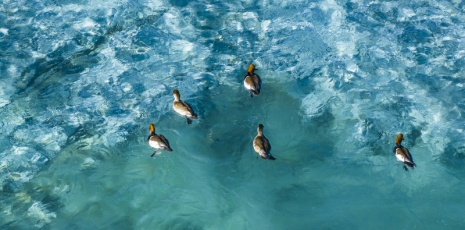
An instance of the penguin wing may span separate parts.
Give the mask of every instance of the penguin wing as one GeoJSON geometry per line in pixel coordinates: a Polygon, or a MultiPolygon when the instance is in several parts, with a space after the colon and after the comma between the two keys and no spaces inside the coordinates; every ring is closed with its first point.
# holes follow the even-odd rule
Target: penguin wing
{"type": "Polygon", "coordinates": [[[256,74],[254,74],[253,77],[252,81],[253,80],[254,89],[258,91],[261,89],[261,81],[260,77],[256,74]]]}
{"type": "Polygon", "coordinates": [[[160,139],[163,143],[165,146],[165,148],[164,149],[170,152],[173,150],[171,148],[169,142],[163,135],[158,135],[160,139]]]}
{"type": "Polygon", "coordinates": [[[408,149],[404,147],[402,147],[402,149],[409,161],[413,164],[414,164],[412,156],[408,149]]]}
{"type": "Polygon", "coordinates": [[[197,118],[197,116],[190,105],[184,101],[180,101],[181,103],[186,109],[190,114],[191,116],[195,118],[196,116],[197,118]]]}
{"type": "Polygon", "coordinates": [[[263,136],[263,142],[264,148],[267,153],[269,153],[270,149],[271,151],[271,146],[268,139],[267,138],[263,136]]]}
{"type": "Polygon", "coordinates": [[[254,139],[253,144],[254,150],[258,152],[264,149],[263,142],[261,139],[261,136],[256,136],[254,139]]]}
{"type": "Polygon", "coordinates": [[[268,140],[263,136],[257,136],[254,141],[254,145],[259,149],[268,153],[271,148],[271,147],[268,140]]]}
{"type": "Polygon", "coordinates": [[[168,148],[169,146],[169,142],[163,135],[159,134],[158,136],[161,141],[161,143],[162,141],[164,145],[165,144],[168,148]]]}

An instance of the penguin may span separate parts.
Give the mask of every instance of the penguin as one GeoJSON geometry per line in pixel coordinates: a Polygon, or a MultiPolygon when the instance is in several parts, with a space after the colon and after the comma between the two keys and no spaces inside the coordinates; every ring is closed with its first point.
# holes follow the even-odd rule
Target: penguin
{"type": "Polygon", "coordinates": [[[258,133],[256,137],[254,138],[253,143],[253,147],[256,153],[257,152],[259,154],[262,159],[265,159],[273,160],[277,159],[270,154],[271,146],[268,140],[263,134],[263,127],[265,127],[261,124],[259,124],[257,131],[258,133]]]}
{"type": "Polygon", "coordinates": [[[178,90],[174,88],[173,93],[174,99],[173,103],[173,107],[174,111],[181,115],[186,117],[187,121],[187,124],[191,124],[192,123],[192,119],[198,119],[198,117],[189,104],[181,100],[180,99],[180,95],[178,90]]]}
{"type": "Polygon", "coordinates": [[[248,91],[249,89],[250,95],[251,97],[259,95],[260,93],[261,88],[262,84],[260,77],[256,74],[254,72],[255,68],[254,64],[251,64],[248,69],[247,74],[244,78],[244,86],[248,91]]]}
{"type": "Polygon", "coordinates": [[[150,124],[150,129],[149,127],[150,133],[150,134],[147,139],[148,143],[151,147],[155,148],[155,150],[152,154],[151,157],[153,157],[156,153],[158,149],[162,149],[167,151],[172,152],[169,142],[163,135],[155,133],[155,129],[154,124],[150,124]]]}
{"type": "Polygon", "coordinates": [[[413,161],[412,157],[408,149],[403,146],[402,146],[401,142],[405,139],[403,139],[403,134],[398,134],[397,138],[396,139],[396,144],[393,150],[398,161],[402,161],[403,163],[403,169],[404,167],[405,171],[408,171],[408,168],[405,166],[408,166],[412,168],[412,169],[416,167],[416,165],[413,161]]]}

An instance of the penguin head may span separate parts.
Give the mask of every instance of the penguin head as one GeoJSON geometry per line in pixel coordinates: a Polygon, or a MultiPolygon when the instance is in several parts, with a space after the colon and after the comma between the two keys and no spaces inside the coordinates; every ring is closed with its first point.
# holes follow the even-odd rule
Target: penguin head
{"type": "Polygon", "coordinates": [[[150,133],[155,133],[155,128],[153,123],[151,123],[149,129],[150,133]]]}
{"type": "Polygon", "coordinates": [[[263,134],[262,133],[262,129],[263,131],[264,125],[263,124],[259,124],[258,127],[258,129],[257,130],[259,135],[263,134]]]}
{"type": "Polygon", "coordinates": [[[255,65],[254,64],[250,64],[249,68],[248,69],[248,73],[249,73],[253,74],[255,69],[255,65]]]}
{"type": "Polygon", "coordinates": [[[179,100],[180,98],[180,94],[178,90],[176,89],[173,90],[173,95],[176,100],[179,100]]]}
{"type": "Polygon", "coordinates": [[[401,143],[404,139],[403,138],[403,134],[401,133],[397,135],[396,140],[396,145],[401,145],[401,143]]]}

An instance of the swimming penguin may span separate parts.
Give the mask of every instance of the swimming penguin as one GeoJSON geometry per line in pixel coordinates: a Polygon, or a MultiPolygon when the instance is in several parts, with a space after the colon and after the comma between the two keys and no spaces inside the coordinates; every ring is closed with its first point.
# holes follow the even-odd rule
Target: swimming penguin
{"type": "Polygon", "coordinates": [[[274,159],[277,159],[270,154],[271,146],[268,140],[263,134],[263,127],[265,127],[261,124],[259,124],[257,132],[258,132],[257,136],[254,138],[253,145],[254,150],[259,154],[262,159],[276,160],[274,159]]]}
{"type": "Polygon", "coordinates": [[[403,134],[398,134],[397,138],[396,139],[396,145],[393,150],[398,160],[403,162],[403,167],[407,172],[408,170],[406,166],[406,165],[412,168],[412,169],[417,166],[416,165],[413,161],[412,157],[408,149],[403,146],[402,146],[401,142],[405,139],[403,139],[403,134]]]}
{"type": "Polygon", "coordinates": [[[172,150],[169,144],[169,142],[163,135],[155,133],[155,129],[154,124],[150,124],[150,134],[147,139],[148,140],[148,144],[155,149],[151,156],[152,157],[156,154],[157,150],[158,149],[162,149],[171,152],[172,150]]]}
{"type": "Polygon", "coordinates": [[[255,67],[253,64],[251,64],[248,69],[247,75],[244,78],[244,86],[248,91],[249,89],[250,95],[251,97],[259,95],[262,83],[260,77],[256,74],[254,73],[255,67]]]}
{"type": "Polygon", "coordinates": [[[178,90],[174,88],[173,93],[174,98],[173,105],[173,109],[179,114],[186,117],[188,125],[189,124],[193,123],[191,119],[198,119],[198,117],[193,110],[190,105],[180,99],[180,95],[178,90]]]}

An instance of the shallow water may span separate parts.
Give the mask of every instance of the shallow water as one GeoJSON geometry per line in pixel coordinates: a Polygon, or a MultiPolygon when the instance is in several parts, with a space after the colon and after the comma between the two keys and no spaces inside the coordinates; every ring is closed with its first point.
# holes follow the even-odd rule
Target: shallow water
{"type": "Polygon", "coordinates": [[[0,228],[9,229],[291,229],[368,229],[372,228],[459,229],[465,225],[464,174],[464,76],[464,4],[454,1],[309,1],[84,1],[5,1],[0,4],[0,114],[2,118],[0,122],[0,228]],[[182,98],[192,105],[201,118],[190,125],[171,110],[173,88],[179,88],[182,98]],[[418,167],[406,173],[392,152],[397,133],[405,133],[404,145],[409,148],[418,167]],[[252,144],[259,123],[265,124],[264,133],[270,141],[276,161],[261,160],[253,151],[252,144]],[[153,151],[146,143],[149,123],[154,123],[157,131],[169,139],[173,152],[163,152],[150,158],[153,151]],[[254,63],[263,81],[263,88],[259,96],[251,98],[241,84],[249,63],[254,63]]]}

